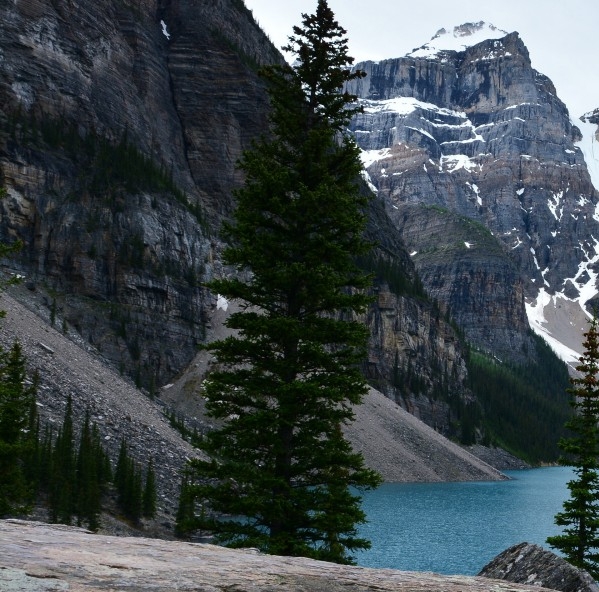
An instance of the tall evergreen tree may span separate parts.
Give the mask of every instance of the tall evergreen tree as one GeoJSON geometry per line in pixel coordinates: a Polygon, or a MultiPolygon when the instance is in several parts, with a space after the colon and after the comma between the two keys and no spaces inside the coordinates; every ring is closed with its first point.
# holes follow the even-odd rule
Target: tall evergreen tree
{"type": "Polygon", "coordinates": [[[52,472],[50,476],[49,499],[51,514],[51,521],[70,525],[75,511],[75,498],[74,494],[76,473],[76,456],[75,452],[72,409],[72,399],[69,395],[62,425],[58,432],[52,453],[52,472]]]}
{"type": "Polygon", "coordinates": [[[232,223],[224,227],[227,244],[223,260],[241,272],[237,277],[212,281],[211,290],[242,303],[242,310],[231,315],[226,323],[237,334],[208,346],[220,364],[204,384],[208,413],[224,423],[206,437],[201,446],[212,460],[191,462],[200,480],[193,490],[210,511],[197,525],[214,531],[219,541],[232,546],[255,546],[269,553],[309,556],[344,563],[353,561],[347,551],[368,547],[370,543],[357,535],[356,525],[364,521],[359,498],[350,488],[367,489],[379,485],[379,475],[365,468],[361,455],[353,453],[340,428],[354,419],[351,405],[359,403],[367,388],[358,366],[365,354],[368,330],[352,318],[369,303],[364,291],[371,281],[355,264],[356,257],[370,249],[363,237],[367,199],[360,194],[357,181],[361,170],[358,147],[344,131],[352,115],[358,111],[355,97],[342,90],[346,82],[365,74],[351,71],[344,29],[338,24],[326,0],[319,0],[315,14],[303,15],[303,27],[294,27],[287,50],[297,55],[296,65],[267,68],[265,74],[272,106],[272,133],[243,155],[240,165],[246,176],[245,186],[237,192],[238,206],[232,223]]]}
{"type": "Polygon", "coordinates": [[[0,516],[26,512],[33,499],[33,480],[26,464],[34,458],[35,434],[31,430],[34,419],[30,416],[35,406],[36,382],[26,382],[26,361],[19,343],[15,342],[9,351],[0,348],[0,516]]]}
{"type": "Polygon", "coordinates": [[[83,427],[81,431],[76,463],[75,502],[75,511],[78,517],[78,525],[81,526],[86,520],[90,530],[94,531],[99,528],[99,516],[101,508],[101,484],[100,480],[101,470],[99,464],[103,461],[94,443],[89,411],[87,409],[83,427]]]}
{"type": "MultiPolygon", "coordinates": [[[[26,362],[19,343],[15,342],[11,349],[7,351],[0,347],[0,517],[16,513],[25,513],[32,500],[33,484],[28,473],[26,464],[33,454],[32,447],[34,443],[29,423],[30,413],[34,410],[36,393],[36,383],[28,386],[26,382],[26,362]]],[[[22,245],[17,242],[11,245],[0,243],[0,260],[19,251],[22,245]]],[[[10,285],[15,283],[19,280],[14,276],[7,280],[0,279],[0,292],[10,285]]],[[[0,186],[0,200],[6,196],[6,189],[0,186]]],[[[6,312],[0,309],[0,319],[5,317],[6,312]]]]}
{"type": "Polygon", "coordinates": [[[562,464],[574,467],[575,478],[568,483],[571,497],[564,502],[562,511],[555,516],[556,525],[565,527],[563,533],[547,539],[548,544],[561,551],[569,562],[588,571],[595,579],[599,579],[599,379],[599,336],[598,321],[595,316],[591,322],[589,330],[585,333],[584,352],[576,369],[581,375],[571,379],[572,387],[569,391],[575,413],[566,425],[572,432],[572,436],[560,440],[559,445],[564,454],[562,464]]]}
{"type": "Polygon", "coordinates": [[[143,491],[143,499],[142,503],[143,507],[143,516],[147,518],[154,518],[156,514],[156,500],[157,496],[156,487],[156,480],[155,476],[154,463],[151,457],[148,463],[143,491]]]}

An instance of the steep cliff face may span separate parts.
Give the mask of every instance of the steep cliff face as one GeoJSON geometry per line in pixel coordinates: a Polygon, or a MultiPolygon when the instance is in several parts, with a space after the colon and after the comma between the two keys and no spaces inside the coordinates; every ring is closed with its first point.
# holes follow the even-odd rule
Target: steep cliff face
{"type": "Polygon", "coordinates": [[[455,438],[463,437],[461,419],[463,408],[470,406],[478,407],[468,383],[467,350],[465,342],[448,318],[424,292],[413,262],[393,223],[386,214],[383,200],[376,198],[371,202],[367,233],[368,238],[376,245],[367,266],[374,274],[373,303],[364,319],[370,330],[369,353],[365,366],[365,373],[370,383],[405,409],[445,435],[455,438]]]}
{"type": "MultiPolygon", "coordinates": [[[[91,343],[147,388],[163,384],[190,363],[198,343],[209,337],[214,301],[199,285],[219,270],[218,227],[233,207],[232,191],[242,180],[235,164],[241,153],[267,126],[267,100],[255,66],[282,59],[240,1],[216,0],[201,3],[188,1],[105,2],[101,5],[34,0],[21,0],[0,9],[5,32],[0,43],[3,76],[0,82],[0,165],[8,196],[2,203],[1,240],[21,239],[25,246],[18,263],[31,288],[43,293],[56,326],[74,327],[91,343]]],[[[444,365],[444,344],[453,338],[435,336],[452,330],[441,327],[437,312],[388,288],[389,278],[381,275],[381,292],[369,318],[374,331],[370,376],[382,387],[397,381],[398,365],[405,369],[412,358],[411,374],[420,374],[429,395],[438,385],[428,368],[444,365]],[[402,329],[412,325],[413,337],[400,346],[402,329]],[[395,322],[388,323],[390,309],[395,310],[395,322]]],[[[370,232],[373,240],[385,246],[385,263],[411,285],[417,274],[384,210],[373,206],[370,232]]],[[[417,397],[408,388],[397,400],[417,397]]],[[[436,422],[448,426],[449,418],[436,422]]]]}
{"type": "Polygon", "coordinates": [[[47,292],[47,304],[63,323],[71,325],[147,388],[164,382],[188,363],[204,333],[209,298],[199,286],[214,271],[216,243],[209,237],[232,206],[231,190],[240,179],[234,163],[252,139],[266,128],[267,99],[255,72],[255,64],[277,61],[278,54],[241,2],[220,1],[206,3],[154,1],[89,3],[22,0],[0,6],[2,24],[0,98],[0,181],[9,191],[1,206],[0,240],[21,239],[25,246],[17,263],[32,288],[47,292]]]}
{"type": "MultiPolygon", "coordinates": [[[[534,297],[541,291],[560,293],[573,301],[595,285],[592,267],[596,259],[597,220],[594,213],[598,198],[579,147],[580,131],[570,121],[566,106],[558,99],[551,81],[531,67],[528,51],[516,32],[480,42],[461,50],[439,51],[443,35],[403,58],[357,64],[369,74],[349,88],[360,97],[365,110],[352,123],[372,185],[386,201],[389,214],[401,230],[410,250],[420,253],[413,258],[427,289],[449,308],[475,344],[504,357],[515,351],[516,362],[527,340],[522,295],[534,297]],[[460,240],[473,243],[466,264],[459,251],[445,257],[445,263],[422,254],[430,242],[430,233],[412,230],[412,219],[418,229],[431,212],[418,213],[419,207],[437,206],[484,225],[494,237],[491,260],[485,261],[483,249],[478,251],[480,265],[471,260],[477,244],[465,234],[460,240]],[[477,308],[498,285],[497,300],[477,308]],[[481,333],[476,327],[488,323],[495,330],[481,333]],[[479,273],[480,268],[495,270],[502,266],[503,272],[479,273]],[[444,277],[445,288],[439,286],[439,276],[444,277]]],[[[437,236],[439,249],[448,237],[445,231],[437,236]]],[[[475,33],[485,26],[481,23],[468,26],[475,33]]],[[[456,225],[447,221],[452,236],[456,225]]]]}

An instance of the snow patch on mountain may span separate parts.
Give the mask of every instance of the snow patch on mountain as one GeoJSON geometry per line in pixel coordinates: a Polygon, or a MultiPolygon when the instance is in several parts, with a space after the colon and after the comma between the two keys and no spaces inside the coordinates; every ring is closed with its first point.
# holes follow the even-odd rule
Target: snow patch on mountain
{"type": "MultiPolygon", "coordinates": [[[[363,167],[366,169],[374,163],[380,160],[383,160],[389,156],[392,151],[388,148],[384,148],[379,150],[363,150],[360,155],[363,167]]],[[[368,175],[368,180],[372,185],[372,181],[368,175]]]]}
{"type": "Polygon", "coordinates": [[[473,169],[480,168],[480,165],[468,156],[459,154],[455,154],[453,155],[441,155],[441,167],[449,172],[454,172],[461,169],[464,169],[471,172],[473,169]]]}
{"type": "MultiPolygon", "coordinates": [[[[505,37],[509,33],[490,24],[481,21],[476,23],[467,23],[457,26],[439,29],[429,42],[407,54],[409,57],[430,58],[437,58],[439,53],[443,51],[462,51],[477,44],[490,39],[499,39],[505,37]]],[[[492,59],[497,56],[497,51],[493,50],[487,59],[492,59]]]]}
{"type": "Polygon", "coordinates": [[[424,102],[412,97],[397,97],[392,99],[382,100],[372,100],[364,99],[360,100],[360,104],[363,108],[364,113],[368,114],[372,114],[384,112],[389,112],[405,116],[410,114],[417,109],[428,111],[451,117],[467,119],[467,115],[464,113],[445,108],[440,107],[436,104],[424,102]]]}
{"type": "Polygon", "coordinates": [[[530,325],[532,330],[546,341],[559,358],[568,364],[574,365],[581,354],[566,344],[565,336],[567,327],[573,328],[570,332],[574,337],[574,343],[580,343],[580,332],[578,328],[579,322],[575,323],[574,320],[567,320],[571,311],[569,306],[564,307],[562,302],[557,303],[563,299],[563,295],[552,295],[541,288],[536,300],[526,303],[526,310],[530,325]],[[555,328],[559,326],[559,339],[550,331],[549,327],[555,328]],[[556,319],[565,316],[566,320],[562,318],[560,323],[556,323],[556,319]],[[565,315],[559,314],[566,309],[570,311],[565,315]]]}
{"type": "Polygon", "coordinates": [[[595,123],[592,123],[587,120],[587,115],[583,115],[581,120],[571,122],[580,129],[583,137],[581,141],[577,144],[583,154],[589,173],[595,189],[599,191],[599,140],[597,136],[599,126],[595,123]]]}
{"type": "Polygon", "coordinates": [[[591,316],[586,307],[586,303],[597,294],[597,281],[599,273],[594,270],[599,262],[599,241],[594,238],[595,242],[590,251],[582,242],[579,246],[584,256],[574,277],[565,279],[563,283],[564,290],[551,295],[541,288],[536,299],[526,303],[526,311],[531,329],[545,340],[559,357],[567,363],[573,365],[578,359],[582,352],[581,339],[582,333],[587,330],[587,323],[591,316]],[[570,283],[578,292],[578,296],[574,298],[566,296],[566,289],[570,283]]]}

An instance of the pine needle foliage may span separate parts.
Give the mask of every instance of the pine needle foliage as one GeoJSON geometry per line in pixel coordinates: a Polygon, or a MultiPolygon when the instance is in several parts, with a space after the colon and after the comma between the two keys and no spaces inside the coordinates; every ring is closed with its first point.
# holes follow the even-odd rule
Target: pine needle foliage
{"type": "Polygon", "coordinates": [[[36,382],[27,381],[26,361],[19,343],[15,342],[9,351],[0,348],[0,517],[27,512],[33,500],[33,478],[27,469],[34,453],[36,444],[35,434],[31,431],[31,413],[35,406],[36,390],[36,382]]]}
{"type": "Polygon", "coordinates": [[[559,445],[564,454],[561,464],[574,467],[575,478],[568,483],[570,497],[563,503],[563,511],[554,516],[556,525],[564,527],[562,534],[547,538],[548,544],[562,552],[570,563],[589,572],[594,579],[599,579],[599,372],[599,330],[597,317],[593,317],[589,330],[585,333],[584,352],[576,368],[580,375],[571,379],[572,387],[569,391],[575,414],[566,424],[573,435],[560,440],[559,445]]]}
{"type": "Polygon", "coordinates": [[[271,98],[271,134],[245,153],[239,165],[247,177],[244,187],[237,192],[238,207],[232,223],[225,226],[225,262],[240,272],[237,276],[211,282],[211,290],[241,303],[241,311],[233,313],[226,322],[236,335],[207,346],[219,363],[204,384],[208,411],[223,426],[209,433],[200,446],[212,460],[191,462],[195,483],[185,487],[187,509],[199,501],[204,507],[194,526],[214,531],[219,542],[232,546],[254,546],[267,553],[313,557],[341,563],[352,563],[351,551],[369,547],[369,542],[358,536],[356,526],[365,520],[356,490],[378,486],[380,476],[365,468],[362,456],[352,451],[340,428],[353,420],[352,404],[359,404],[367,386],[358,366],[366,353],[367,329],[352,318],[365,310],[370,299],[364,294],[371,280],[355,263],[370,247],[363,237],[367,198],[360,194],[358,180],[361,169],[358,147],[344,132],[351,116],[358,111],[355,97],[342,90],[346,82],[365,74],[349,70],[353,59],[347,55],[347,39],[325,0],[319,0],[315,14],[303,14],[302,27],[295,27],[286,50],[298,56],[295,66],[274,66],[263,71],[271,98]]]}
{"type": "Polygon", "coordinates": [[[146,470],[146,474],[143,491],[143,496],[142,503],[143,507],[142,511],[144,518],[154,518],[156,514],[157,497],[156,484],[156,478],[153,459],[151,458],[148,463],[146,470]]]}

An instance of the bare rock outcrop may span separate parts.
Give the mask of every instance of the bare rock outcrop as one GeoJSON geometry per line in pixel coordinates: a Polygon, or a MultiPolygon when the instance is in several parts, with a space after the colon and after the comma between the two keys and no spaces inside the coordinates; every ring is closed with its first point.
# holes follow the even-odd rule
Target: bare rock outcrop
{"type": "Polygon", "coordinates": [[[43,590],[67,590],[71,592],[110,591],[148,591],[192,590],[196,592],[215,592],[228,590],[259,592],[319,592],[323,590],[330,592],[386,591],[421,592],[539,592],[540,588],[466,576],[443,576],[434,574],[373,569],[338,565],[302,558],[292,558],[264,555],[251,550],[233,550],[209,545],[136,538],[100,536],[77,528],[12,520],[0,521],[0,589],[18,592],[37,592],[43,590]]]}
{"type": "Polygon", "coordinates": [[[586,571],[576,568],[559,556],[537,545],[524,542],[509,548],[496,557],[483,568],[478,575],[491,578],[504,580],[516,583],[522,583],[549,588],[563,592],[599,592],[599,587],[586,571]]]}

